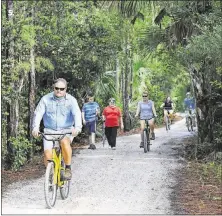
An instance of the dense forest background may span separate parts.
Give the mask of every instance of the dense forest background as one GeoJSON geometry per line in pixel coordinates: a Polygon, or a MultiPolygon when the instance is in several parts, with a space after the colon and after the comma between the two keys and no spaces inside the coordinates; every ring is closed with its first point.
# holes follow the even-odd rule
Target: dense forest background
{"type": "Polygon", "coordinates": [[[141,98],[143,90],[148,90],[150,99],[154,100],[158,115],[157,124],[162,123],[162,111],[159,107],[167,96],[171,96],[176,106],[176,111],[183,111],[183,102],[186,92],[190,91],[195,98],[197,107],[198,141],[195,147],[195,157],[200,157],[204,155],[221,151],[222,141],[221,111],[222,91],[222,2],[205,0],[195,1],[65,1],[26,1],[4,0],[1,4],[2,31],[1,38],[1,51],[2,57],[1,72],[2,122],[1,120],[2,163],[4,167],[17,170],[31,159],[36,152],[41,151],[40,140],[34,140],[31,134],[31,127],[34,109],[41,97],[52,90],[52,84],[54,79],[62,77],[68,81],[68,92],[76,98],[81,108],[85,97],[88,92],[93,92],[102,109],[107,106],[107,102],[110,97],[115,97],[123,112],[125,132],[136,126],[134,118],[137,103],[141,98]]]}

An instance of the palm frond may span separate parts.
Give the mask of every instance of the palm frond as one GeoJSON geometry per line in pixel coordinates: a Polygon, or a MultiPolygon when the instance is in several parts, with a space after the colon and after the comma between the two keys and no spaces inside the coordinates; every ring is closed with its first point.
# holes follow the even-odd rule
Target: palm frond
{"type": "Polygon", "coordinates": [[[119,10],[122,15],[126,17],[128,17],[135,16],[139,11],[150,3],[150,0],[148,1],[129,1],[123,0],[115,1],[117,0],[113,0],[111,1],[103,1],[100,3],[101,7],[106,8],[113,8],[119,10]]]}
{"type": "Polygon", "coordinates": [[[168,13],[166,13],[166,9],[164,8],[163,8],[156,17],[154,21],[155,24],[160,25],[162,20],[163,20],[164,16],[168,13]]]}

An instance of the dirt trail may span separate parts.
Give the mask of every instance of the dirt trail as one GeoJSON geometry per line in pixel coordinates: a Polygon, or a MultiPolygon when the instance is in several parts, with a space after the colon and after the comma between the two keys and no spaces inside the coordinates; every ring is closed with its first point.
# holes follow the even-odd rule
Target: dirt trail
{"type": "Polygon", "coordinates": [[[171,131],[167,133],[164,127],[156,130],[156,139],[151,147],[151,151],[146,154],[139,148],[140,138],[139,134],[128,136],[119,137],[117,140],[117,150],[108,149],[107,142],[104,148],[101,143],[97,143],[97,150],[94,151],[86,149],[76,152],[73,157],[72,169],[73,175],[71,186],[70,196],[66,201],[60,199],[59,192],[55,207],[52,209],[46,209],[43,190],[44,177],[35,180],[13,183],[7,190],[2,198],[2,214],[100,214],[173,214],[170,204],[170,195],[172,191],[172,187],[176,184],[176,178],[174,175],[174,170],[183,166],[182,159],[178,156],[174,142],[191,135],[187,130],[184,119],[171,126],[171,131]]]}

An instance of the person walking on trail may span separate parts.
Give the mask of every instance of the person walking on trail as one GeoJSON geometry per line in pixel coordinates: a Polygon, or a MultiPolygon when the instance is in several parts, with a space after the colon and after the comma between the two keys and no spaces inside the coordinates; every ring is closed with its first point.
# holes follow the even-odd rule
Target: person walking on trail
{"type": "Polygon", "coordinates": [[[154,126],[154,117],[157,117],[156,111],[154,106],[154,102],[153,101],[148,99],[148,92],[146,91],[144,91],[142,95],[143,99],[142,101],[138,102],[137,110],[136,113],[135,117],[138,117],[140,113],[140,122],[141,128],[140,126],[141,132],[141,140],[140,147],[142,147],[144,146],[143,139],[143,131],[145,127],[145,120],[143,119],[150,119],[148,122],[150,127],[151,133],[151,138],[149,139],[153,140],[155,139],[154,126]]]}
{"type": "Polygon", "coordinates": [[[116,144],[117,130],[120,124],[121,129],[123,130],[124,127],[123,122],[122,116],[120,108],[115,105],[115,100],[114,98],[110,98],[109,101],[109,106],[105,107],[102,114],[103,120],[104,122],[105,120],[105,134],[107,138],[109,146],[114,150],[116,149],[116,144]]]}
{"type": "Polygon", "coordinates": [[[100,110],[99,106],[97,102],[94,102],[94,98],[92,94],[88,94],[87,99],[88,97],[88,102],[83,105],[82,112],[82,116],[83,124],[86,126],[87,132],[89,135],[89,149],[96,149],[95,142],[96,123],[96,122],[98,114],[99,116],[100,110]]]}
{"type": "MultiPolygon", "coordinates": [[[[64,78],[60,78],[55,81],[53,87],[54,91],[42,97],[35,110],[34,115],[32,129],[33,127],[32,134],[35,138],[39,136],[39,128],[42,117],[43,119],[44,129],[44,133],[50,134],[54,134],[70,132],[73,134],[67,135],[60,141],[63,156],[66,167],[64,176],[67,180],[71,179],[72,175],[71,170],[71,160],[72,154],[71,143],[74,137],[75,137],[81,132],[82,126],[81,112],[78,104],[76,99],[72,96],[66,92],[67,88],[67,82],[64,78]]],[[[47,161],[52,159],[52,152],[53,142],[43,139],[44,149],[44,161],[46,167],[47,165],[47,161]]],[[[53,138],[50,135],[49,139],[53,138]]]]}
{"type": "Polygon", "coordinates": [[[169,96],[167,97],[166,97],[165,101],[161,104],[160,108],[163,108],[164,110],[164,121],[166,124],[166,118],[168,114],[169,112],[169,114],[173,114],[174,105],[173,102],[169,96]]]}

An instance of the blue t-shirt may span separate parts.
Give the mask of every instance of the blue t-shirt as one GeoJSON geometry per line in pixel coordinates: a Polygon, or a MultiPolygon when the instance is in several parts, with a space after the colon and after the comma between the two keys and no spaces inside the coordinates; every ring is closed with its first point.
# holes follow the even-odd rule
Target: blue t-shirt
{"type": "Polygon", "coordinates": [[[185,98],[184,101],[185,109],[195,109],[195,102],[193,98],[185,98]]]}
{"type": "Polygon", "coordinates": [[[96,111],[99,110],[99,106],[97,102],[89,102],[87,103],[86,103],[83,105],[82,112],[84,112],[85,120],[87,122],[91,122],[96,120],[96,111]]]}

